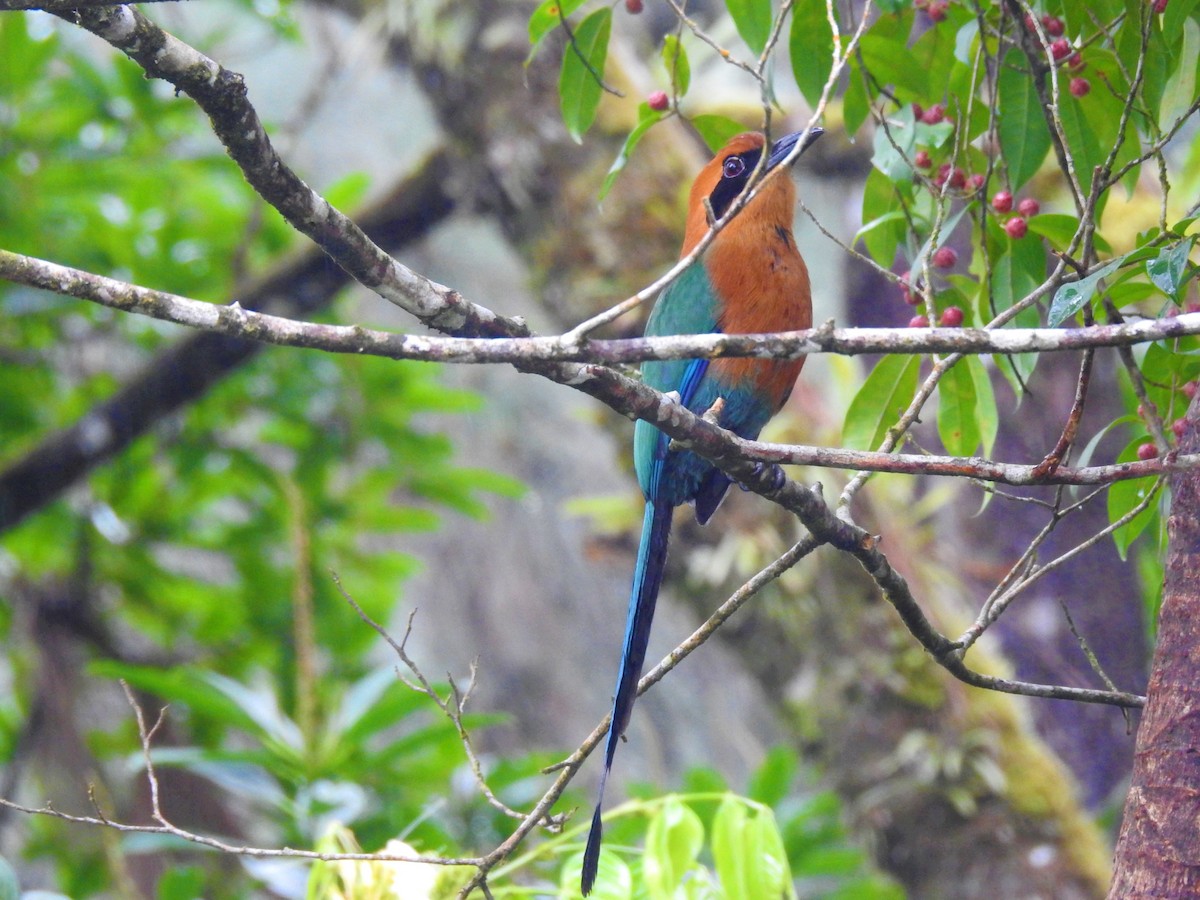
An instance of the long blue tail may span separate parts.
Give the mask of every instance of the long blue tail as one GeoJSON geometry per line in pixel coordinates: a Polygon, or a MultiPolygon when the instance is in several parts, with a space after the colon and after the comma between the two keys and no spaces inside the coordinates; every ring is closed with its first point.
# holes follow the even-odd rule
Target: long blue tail
{"type": "Polygon", "coordinates": [[[639,549],[634,575],[619,673],[605,749],[605,760],[596,804],[583,861],[581,888],[584,897],[590,893],[596,877],[602,833],[601,815],[604,791],[617,744],[628,724],[643,666],[657,598],[663,575],[673,510],[672,506],[647,500],[639,549]]]}

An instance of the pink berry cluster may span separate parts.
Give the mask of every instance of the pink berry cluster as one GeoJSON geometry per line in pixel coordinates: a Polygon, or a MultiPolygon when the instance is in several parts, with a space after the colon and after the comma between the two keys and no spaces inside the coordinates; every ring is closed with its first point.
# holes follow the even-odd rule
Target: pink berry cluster
{"type": "MultiPolygon", "coordinates": [[[[1081,74],[1086,67],[1081,55],[1064,35],[1065,31],[1064,23],[1058,17],[1046,14],[1041,16],[1039,20],[1042,31],[1050,40],[1049,45],[1050,53],[1056,64],[1063,66],[1072,74],[1068,87],[1071,94],[1078,98],[1085,96],[1091,91],[1091,82],[1081,74]]],[[[1042,38],[1038,33],[1038,24],[1031,15],[1027,15],[1024,20],[1025,27],[1039,42],[1042,38]]]]}
{"type": "MultiPolygon", "coordinates": [[[[902,296],[906,304],[916,307],[921,301],[919,287],[914,287],[911,272],[906,271],[899,276],[902,296]]],[[[929,259],[933,266],[940,269],[950,269],[957,261],[957,252],[949,246],[943,246],[935,251],[929,259]]],[[[942,310],[938,322],[942,327],[959,327],[963,324],[965,316],[963,310],[957,306],[948,306],[942,310]]],[[[912,317],[908,323],[909,327],[919,328],[930,327],[928,315],[920,314],[912,317]]]]}
{"type": "MultiPolygon", "coordinates": [[[[1016,214],[1008,218],[1003,225],[1005,232],[1013,239],[1023,238],[1027,233],[1028,228],[1027,219],[1032,216],[1037,215],[1040,211],[1040,204],[1034,198],[1025,198],[1016,203],[1016,214]]],[[[1014,210],[1014,199],[1012,193],[1006,190],[998,191],[992,198],[991,205],[997,213],[1006,214],[1014,210]]]]}
{"type": "MultiPolygon", "coordinates": [[[[1159,454],[1158,448],[1151,440],[1138,445],[1136,452],[1138,459],[1144,461],[1156,458],[1159,454]]],[[[1194,380],[1182,384],[1181,391],[1190,403],[1200,388],[1200,383],[1194,380]]],[[[1181,417],[1174,420],[1171,424],[1171,430],[1177,442],[1182,438],[1186,427],[1185,419],[1181,417]]],[[[1145,410],[1139,403],[1138,410],[1139,417],[1144,416],[1145,410]]]]}
{"type": "MultiPolygon", "coordinates": [[[[920,149],[915,152],[912,162],[915,168],[927,176],[935,187],[940,190],[945,186],[954,191],[972,194],[977,192],[985,185],[986,177],[980,173],[969,174],[959,167],[947,162],[940,163],[935,173],[927,174],[933,171],[934,161],[928,149],[920,149]]],[[[947,113],[944,104],[936,103],[927,108],[916,102],[912,104],[914,120],[930,125],[954,121],[947,113]]]]}
{"type": "Polygon", "coordinates": [[[949,6],[949,0],[914,0],[914,6],[916,9],[923,10],[929,18],[935,24],[945,20],[949,6]]]}

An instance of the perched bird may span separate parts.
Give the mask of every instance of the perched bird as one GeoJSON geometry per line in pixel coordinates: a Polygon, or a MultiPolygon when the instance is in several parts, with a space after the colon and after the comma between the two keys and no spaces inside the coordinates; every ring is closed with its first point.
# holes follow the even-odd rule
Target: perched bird
{"type": "MultiPolygon", "coordinates": [[[[770,148],[764,180],[756,197],[720,231],[704,253],[660,295],[647,323],[646,335],[762,333],[809,328],[812,321],[810,279],[791,232],[796,196],[790,174],[778,168],[800,141],[802,152],[824,132],[818,128],[785,136],[770,148]]],[[[641,419],[635,425],[634,454],[636,471],[645,499],[645,512],[597,803],[584,856],[581,885],[585,897],[595,882],[600,848],[603,793],[618,741],[627,727],[643,665],[658,592],[662,579],[674,507],[692,501],[698,522],[707,523],[731,483],[721,471],[689,450],[670,450],[668,436],[641,419]]],[[[745,438],[755,439],[764,425],[786,403],[804,360],[720,359],[648,361],[641,366],[645,383],[662,392],[677,392],[682,403],[695,414],[704,414],[721,398],[720,426],[745,438]]],[[[747,133],[734,137],[700,172],[691,188],[682,257],[688,255],[709,229],[710,217],[720,219],[745,188],[760,163],[766,144],[763,134],[747,133]]]]}

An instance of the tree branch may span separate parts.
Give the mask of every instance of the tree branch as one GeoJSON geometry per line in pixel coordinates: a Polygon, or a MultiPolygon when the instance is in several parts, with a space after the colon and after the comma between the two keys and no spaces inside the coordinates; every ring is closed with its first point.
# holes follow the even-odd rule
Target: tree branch
{"type": "Polygon", "coordinates": [[[766,334],[686,334],[638,338],[576,340],[572,335],[501,338],[440,337],[379,331],[355,325],[341,326],[303,322],[246,309],[237,299],[227,307],[146,288],[43,260],[0,249],[0,278],[86,300],[118,310],[253,341],[339,353],[450,363],[522,365],[540,363],[574,362],[617,365],[653,360],[730,357],[786,359],[825,353],[853,356],[869,354],[1009,354],[1076,351],[1100,347],[1124,347],[1200,334],[1200,313],[1076,328],[834,328],[832,320],[813,329],[766,334]]]}

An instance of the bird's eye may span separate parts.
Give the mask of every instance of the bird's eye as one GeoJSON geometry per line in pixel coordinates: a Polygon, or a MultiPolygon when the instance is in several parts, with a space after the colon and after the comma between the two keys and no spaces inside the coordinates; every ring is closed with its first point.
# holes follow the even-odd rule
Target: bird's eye
{"type": "Polygon", "coordinates": [[[731,156],[723,163],[723,176],[726,178],[735,178],[741,175],[745,172],[746,166],[744,160],[738,156],[731,156]]]}

